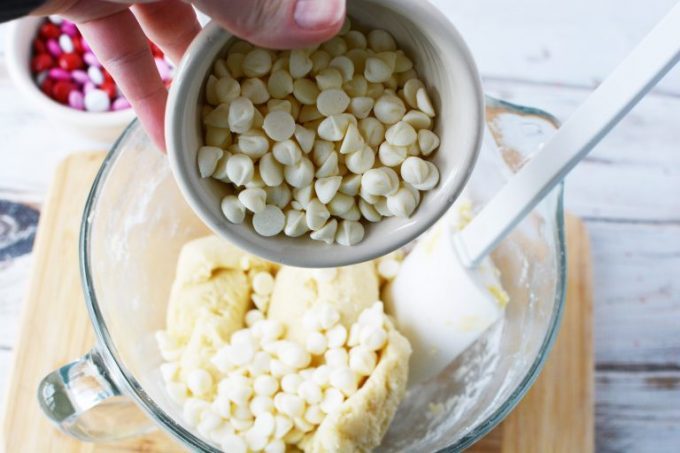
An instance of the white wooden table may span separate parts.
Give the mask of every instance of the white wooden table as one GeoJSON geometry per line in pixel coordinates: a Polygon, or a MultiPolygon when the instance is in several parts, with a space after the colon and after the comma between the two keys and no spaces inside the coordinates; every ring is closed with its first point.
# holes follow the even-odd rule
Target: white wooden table
{"type": "MultiPolygon", "coordinates": [[[[647,97],[568,179],[566,187],[567,208],[585,219],[592,239],[595,279],[596,414],[598,451],[678,451],[680,439],[680,68],[674,69],[651,96],[647,97]]],[[[568,1],[544,0],[435,0],[460,28],[477,58],[488,93],[510,101],[539,107],[565,119],[596,85],[671,6],[676,0],[576,0],[568,1]]],[[[18,317],[31,265],[30,245],[35,229],[33,217],[37,216],[55,166],[69,152],[107,148],[111,144],[95,142],[55,129],[39,112],[24,104],[11,85],[0,53],[0,285],[0,389],[4,389],[17,329],[18,317]],[[15,220],[8,212],[14,205],[5,201],[26,204],[37,211],[23,211],[31,224],[17,233],[12,233],[15,220]]]]}

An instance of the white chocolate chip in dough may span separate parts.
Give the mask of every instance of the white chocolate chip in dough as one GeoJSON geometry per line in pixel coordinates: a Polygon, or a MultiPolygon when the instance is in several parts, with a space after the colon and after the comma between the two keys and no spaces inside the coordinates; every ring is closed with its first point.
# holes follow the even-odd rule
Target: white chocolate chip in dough
{"type": "Polygon", "coordinates": [[[333,177],[320,178],[315,181],[314,185],[316,194],[318,198],[321,203],[326,204],[331,201],[338,191],[342,182],[342,176],[331,176],[333,177]]]}
{"type": "Polygon", "coordinates": [[[232,101],[228,108],[228,125],[231,131],[237,133],[244,133],[251,129],[255,109],[251,100],[245,97],[238,97],[232,101]]]}
{"type": "Polygon", "coordinates": [[[295,131],[295,121],[291,114],[283,111],[275,111],[267,114],[264,119],[263,129],[271,139],[280,142],[286,140],[292,137],[295,131]]]}
{"type": "Polygon", "coordinates": [[[197,160],[200,177],[205,178],[212,176],[216,168],[219,161],[223,156],[223,150],[217,147],[211,146],[204,146],[198,149],[197,160]]]}
{"type": "Polygon", "coordinates": [[[307,225],[309,229],[315,231],[321,229],[330,217],[330,213],[324,204],[322,204],[318,199],[312,199],[308,204],[306,208],[306,215],[307,225]]]}
{"type": "Polygon", "coordinates": [[[254,167],[253,162],[249,157],[244,154],[234,154],[227,162],[227,177],[237,186],[243,186],[252,180],[254,173],[254,167]]]}
{"type": "Polygon", "coordinates": [[[399,146],[409,146],[416,142],[418,135],[415,129],[410,124],[403,121],[399,121],[386,130],[385,139],[390,145],[399,146]]]}
{"type": "Polygon", "coordinates": [[[423,155],[428,156],[435,150],[439,147],[440,143],[439,137],[433,132],[429,130],[423,129],[418,132],[418,144],[419,148],[423,155]]]}
{"type": "Polygon", "coordinates": [[[336,232],[338,228],[338,223],[336,219],[332,219],[320,228],[310,234],[310,237],[315,240],[322,241],[329,245],[333,243],[335,239],[336,232]]]}
{"type": "Polygon", "coordinates": [[[363,225],[357,221],[343,220],[340,224],[336,236],[336,240],[340,245],[347,246],[355,245],[363,240],[365,232],[363,225]]]}
{"type": "Polygon", "coordinates": [[[228,221],[235,224],[239,224],[243,222],[245,218],[245,207],[241,203],[235,195],[230,195],[223,198],[221,202],[221,209],[224,215],[228,221]]]}
{"type": "Polygon", "coordinates": [[[267,205],[262,211],[253,215],[252,223],[255,230],[260,235],[268,237],[273,236],[279,233],[284,229],[285,221],[285,216],[280,208],[272,205],[267,205]]]}
{"type": "Polygon", "coordinates": [[[318,96],[316,102],[317,108],[322,115],[329,116],[339,114],[344,112],[349,105],[350,101],[349,97],[342,89],[334,88],[323,90],[318,96]]]}
{"type": "Polygon", "coordinates": [[[393,169],[386,167],[379,167],[366,171],[363,175],[361,185],[369,195],[384,196],[391,195],[397,192],[399,188],[399,176],[393,169]]]}
{"type": "Polygon", "coordinates": [[[254,213],[258,213],[263,211],[265,209],[267,196],[265,190],[258,188],[253,188],[251,189],[246,189],[240,192],[238,196],[238,200],[250,211],[254,213]]]}

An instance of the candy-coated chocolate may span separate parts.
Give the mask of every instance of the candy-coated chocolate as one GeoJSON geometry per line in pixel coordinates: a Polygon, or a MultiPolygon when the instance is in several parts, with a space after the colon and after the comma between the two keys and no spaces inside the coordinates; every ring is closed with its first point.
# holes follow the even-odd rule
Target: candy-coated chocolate
{"type": "Polygon", "coordinates": [[[71,71],[77,69],[82,69],[84,66],[82,58],[78,55],[74,53],[65,53],[60,55],[58,59],[59,66],[63,69],[71,71]]]}
{"type": "Polygon", "coordinates": [[[69,95],[75,88],[72,83],[65,81],[59,81],[55,83],[52,92],[53,98],[59,102],[64,104],[68,102],[69,95]]]}
{"type": "Polygon", "coordinates": [[[47,53],[42,53],[34,56],[31,62],[31,68],[34,73],[41,72],[49,69],[53,67],[55,63],[53,58],[47,53]]]}

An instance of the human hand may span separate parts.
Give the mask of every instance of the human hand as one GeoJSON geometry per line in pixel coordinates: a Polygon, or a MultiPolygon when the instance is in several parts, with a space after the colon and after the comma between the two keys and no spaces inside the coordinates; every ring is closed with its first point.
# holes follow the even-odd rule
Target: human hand
{"type": "MultiPolygon", "coordinates": [[[[158,73],[147,41],[147,37],[161,48],[171,61],[177,64],[200,28],[195,12],[191,5],[180,0],[141,1],[131,6],[121,0],[51,0],[33,13],[41,15],[57,14],[76,23],[95,54],[117,83],[135,110],[143,126],[160,149],[165,149],[164,120],[167,92],[158,73]]],[[[338,32],[343,23],[345,15],[345,0],[193,0],[194,5],[234,34],[257,45],[273,48],[291,48],[304,47],[328,39],[338,32]]]]}

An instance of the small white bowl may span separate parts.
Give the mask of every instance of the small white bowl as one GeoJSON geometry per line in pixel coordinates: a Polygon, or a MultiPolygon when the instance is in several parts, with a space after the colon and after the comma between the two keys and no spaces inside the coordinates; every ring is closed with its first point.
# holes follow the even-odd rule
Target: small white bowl
{"type": "Polygon", "coordinates": [[[434,189],[423,193],[421,204],[409,219],[391,217],[374,224],[364,223],[366,233],[363,241],[354,246],[330,245],[310,239],[308,235],[293,239],[282,234],[272,237],[263,237],[257,234],[249,221],[236,225],[226,221],[220,207],[220,201],[228,193],[227,185],[209,178],[201,179],[197,167],[197,150],[203,144],[199,107],[207,78],[215,60],[232,36],[214,23],[208,24],[192,43],[175,74],[175,79],[170,91],[166,116],[166,140],[171,167],[180,188],[191,207],[211,229],[243,249],[272,261],[299,267],[335,267],[361,262],[389,253],[414,239],[429,228],[446,212],[462,191],[474,166],[481,144],[483,125],[484,100],[476,66],[466,45],[454,27],[442,13],[426,0],[353,0],[348,2],[348,14],[353,23],[367,29],[385,29],[393,35],[401,47],[414,62],[420,78],[426,84],[437,112],[434,130],[441,139],[440,149],[430,159],[440,170],[440,182],[434,189]]]}
{"type": "Polygon", "coordinates": [[[39,17],[28,17],[8,23],[6,41],[6,60],[10,76],[13,81],[27,99],[38,109],[51,119],[60,124],[89,137],[104,141],[114,141],[135,117],[135,113],[131,108],[126,110],[98,113],[77,110],[61,104],[51,99],[41,91],[34,80],[30,70],[30,62],[32,54],[32,42],[43,19],[39,17]]]}

